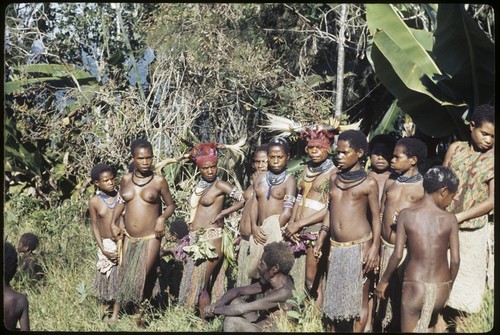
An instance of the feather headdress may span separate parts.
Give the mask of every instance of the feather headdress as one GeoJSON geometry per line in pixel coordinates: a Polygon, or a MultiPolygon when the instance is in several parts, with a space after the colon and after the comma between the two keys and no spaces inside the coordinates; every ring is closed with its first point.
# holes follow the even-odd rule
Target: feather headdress
{"type": "Polygon", "coordinates": [[[266,124],[265,124],[260,127],[270,129],[274,131],[278,131],[281,133],[278,136],[286,137],[295,134],[306,140],[309,144],[312,140],[312,144],[328,147],[329,148],[335,136],[346,130],[353,129],[358,130],[361,123],[361,120],[353,124],[342,125],[336,118],[331,117],[327,120],[323,120],[318,124],[306,126],[282,116],[278,116],[267,113],[266,115],[268,119],[266,124]]]}
{"type": "Polygon", "coordinates": [[[207,162],[217,162],[218,158],[217,149],[227,149],[237,156],[237,157],[244,158],[244,154],[242,149],[246,142],[246,136],[237,142],[233,144],[221,144],[213,142],[202,143],[192,148],[188,155],[190,159],[194,161],[197,166],[201,166],[203,164],[207,162]]]}

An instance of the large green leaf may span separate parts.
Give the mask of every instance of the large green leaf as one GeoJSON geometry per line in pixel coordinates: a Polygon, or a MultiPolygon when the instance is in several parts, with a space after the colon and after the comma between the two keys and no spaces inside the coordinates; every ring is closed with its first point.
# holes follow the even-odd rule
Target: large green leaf
{"type": "Polygon", "coordinates": [[[376,36],[378,32],[383,31],[387,36],[391,40],[397,45],[399,49],[417,65],[428,75],[430,79],[436,82],[438,77],[435,75],[441,75],[441,72],[433,60],[428,54],[423,46],[417,40],[412,32],[404,22],[400,18],[391,4],[367,4],[367,22],[371,34],[376,36]]]}
{"type": "Polygon", "coordinates": [[[87,85],[93,85],[97,83],[96,78],[90,74],[71,65],[43,64],[28,64],[19,66],[13,67],[11,69],[15,75],[16,80],[9,81],[4,83],[4,94],[10,94],[25,86],[42,83],[48,83],[54,86],[63,87],[73,87],[75,79],[80,86],[87,85]]]}
{"type": "Polygon", "coordinates": [[[410,115],[418,128],[425,134],[432,137],[442,137],[457,133],[464,135],[464,125],[462,116],[467,107],[462,100],[457,100],[455,94],[439,82],[445,78],[426,49],[429,49],[427,37],[425,49],[420,42],[426,35],[417,34],[414,30],[410,30],[399,17],[391,5],[385,4],[367,5],[368,24],[373,36],[373,42],[370,57],[377,76],[387,89],[396,97],[398,106],[406,113],[410,115]]]}
{"type": "Polygon", "coordinates": [[[465,12],[463,4],[440,4],[437,18],[438,22],[435,34],[435,43],[433,51],[436,58],[436,62],[443,71],[452,78],[442,81],[445,85],[470,106],[475,106],[486,103],[491,103],[494,98],[495,70],[495,45],[481,29],[473,18],[465,12]]]}

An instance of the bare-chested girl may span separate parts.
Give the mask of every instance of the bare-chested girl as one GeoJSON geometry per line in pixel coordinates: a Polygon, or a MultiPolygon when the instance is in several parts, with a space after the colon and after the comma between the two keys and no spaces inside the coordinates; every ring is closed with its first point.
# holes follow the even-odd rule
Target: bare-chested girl
{"type": "MultiPolygon", "coordinates": [[[[134,309],[138,313],[140,303],[147,299],[153,298],[160,293],[158,279],[159,253],[161,245],[161,240],[165,232],[165,221],[173,214],[175,207],[166,179],[162,176],[154,174],[153,167],[153,151],[151,143],[144,139],[136,139],[131,144],[131,152],[135,169],[121,178],[119,193],[116,206],[111,219],[113,236],[116,240],[121,237],[122,231],[118,225],[123,211],[127,208],[124,215],[124,231],[123,259],[118,299],[121,304],[130,302],[134,304],[134,309]],[[163,204],[165,209],[161,210],[163,204]]],[[[144,328],[143,320],[139,319],[137,325],[144,328]]]]}
{"type": "Polygon", "coordinates": [[[238,255],[237,276],[236,286],[244,286],[250,284],[251,279],[248,275],[247,267],[250,243],[249,241],[251,234],[251,219],[250,215],[252,207],[252,198],[254,187],[253,185],[255,177],[261,172],[266,172],[268,169],[268,162],[267,155],[268,145],[264,143],[255,150],[251,166],[254,171],[251,176],[250,181],[250,186],[244,191],[243,196],[245,200],[245,205],[242,211],[239,227],[240,238],[238,255]]]}
{"type": "Polygon", "coordinates": [[[427,332],[435,326],[438,314],[443,308],[448,298],[459,267],[460,260],[459,249],[458,226],[455,215],[444,210],[450,203],[457,190],[459,181],[451,169],[441,166],[430,168],[423,178],[423,186],[425,193],[424,199],[410,208],[403,209],[399,214],[397,222],[396,241],[395,249],[376,289],[377,296],[382,299],[389,282],[391,275],[396,269],[403,258],[403,252],[406,244],[408,259],[405,267],[401,303],[401,332],[427,332]],[[448,248],[450,252],[450,260],[448,263],[448,248]]]}
{"type": "MultiPolygon", "coordinates": [[[[95,279],[93,285],[93,290],[96,297],[102,304],[104,314],[102,318],[106,318],[112,322],[117,321],[120,304],[117,301],[119,269],[119,255],[121,251],[117,244],[122,244],[113,239],[111,220],[113,212],[117,202],[118,193],[115,188],[115,178],[111,166],[101,163],[94,166],[91,172],[91,179],[97,189],[97,194],[92,197],[89,201],[89,211],[95,240],[98,247],[96,261],[96,270],[95,279]],[[109,307],[112,307],[112,313],[109,317],[109,307]]],[[[124,223],[120,221],[121,227],[124,223]]]]}
{"type": "MultiPolygon", "coordinates": [[[[413,206],[423,198],[424,192],[422,184],[422,176],[419,171],[419,166],[421,166],[427,157],[427,149],[424,142],[416,138],[402,138],[396,142],[396,144],[391,162],[391,168],[394,172],[386,182],[383,190],[381,210],[382,216],[382,225],[380,257],[381,257],[381,272],[385,271],[389,258],[393,252],[396,239],[396,223],[398,214],[400,210],[413,206]]],[[[402,264],[400,264],[399,270],[394,272],[390,282],[388,293],[388,299],[379,302],[375,317],[375,325],[376,330],[391,331],[399,331],[400,298],[402,274],[402,264]]]]}
{"type": "Polygon", "coordinates": [[[273,138],[268,145],[268,167],[269,171],[259,173],[254,180],[254,193],[251,201],[253,201],[251,214],[252,226],[252,235],[250,238],[250,252],[248,269],[248,273],[251,278],[258,278],[257,267],[259,261],[262,254],[264,245],[276,241],[282,241],[282,233],[281,229],[290,219],[295,201],[296,191],[296,182],[293,176],[287,172],[286,168],[289,158],[289,146],[287,141],[282,138],[273,138]]]}
{"type": "MultiPolygon", "coordinates": [[[[305,285],[309,293],[315,300],[317,306],[321,307],[323,302],[323,280],[326,274],[327,263],[328,243],[323,251],[324,257],[316,258],[313,254],[314,242],[317,238],[327,211],[329,181],[331,174],[337,170],[333,162],[328,157],[335,134],[320,126],[315,126],[304,131],[304,136],[307,140],[306,152],[311,159],[303,171],[299,184],[299,190],[291,219],[284,231],[285,236],[294,244],[305,244],[305,263],[299,272],[305,279],[305,285]]],[[[297,284],[303,282],[295,277],[296,283],[296,288],[301,289],[297,284]]],[[[300,258],[296,258],[296,267],[300,258]]]]}
{"type": "Polygon", "coordinates": [[[184,267],[179,293],[179,303],[187,307],[198,307],[201,317],[205,318],[204,309],[212,302],[212,296],[216,298],[221,297],[225,290],[224,283],[224,273],[221,269],[224,257],[222,241],[224,221],[224,217],[244,207],[244,201],[242,191],[234,187],[229,183],[218,178],[217,155],[218,144],[213,142],[199,144],[191,150],[190,157],[195,163],[201,174],[201,178],[191,196],[190,203],[191,210],[189,222],[189,247],[183,247],[191,256],[184,267]],[[224,210],[224,203],[227,195],[236,201],[229,207],[224,210]],[[201,254],[201,258],[196,257],[201,254]]]}
{"type": "Polygon", "coordinates": [[[368,144],[365,135],[359,130],[348,130],[341,133],[338,138],[337,151],[337,166],[340,171],[330,177],[329,196],[329,210],[326,215],[314,251],[315,256],[320,258],[322,248],[326,238],[330,235],[330,242],[331,248],[326,287],[324,296],[323,311],[329,320],[335,321],[329,325],[336,327],[339,321],[354,321],[351,331],[362,332],[367,322],[368,312],[368,298],[369,288],[374,278],[374,271],[379,265],[380,226],[379,213],[378,184],[361,166],[360,161],[367,151],[368,144]]]}

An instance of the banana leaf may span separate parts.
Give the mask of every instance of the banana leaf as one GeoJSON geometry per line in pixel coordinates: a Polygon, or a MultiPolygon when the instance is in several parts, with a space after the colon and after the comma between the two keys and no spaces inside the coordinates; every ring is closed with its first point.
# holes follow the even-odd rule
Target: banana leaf
{"type": "Polygon", "coordinates": [[[465,102],[457,97],[452,90],[441,82],[448,78],[438,67],[431,56],[426,50],[430,48],[427,43],[425,48],[420,42],[426,35],[421,35],[408,28],[389,4],[368,4],[367,9],[368,26],[373,36],[373,43],[370,54],[370,58],[379,79],[390,92],[396,97],[398,107],[411,116],[418,129],[428,136],[435,137],[442,137],[457,133],[462,137],[466,137],[466,129],[462,116],[467,109],[465,102]]]}
{"type": "Polygon", "coordinates": [[[464,100],[468,105],[473,106],[492,102],[494,98],[495,72],[495,48],[494,43],[481,29],[471,16],[465,12],[464,5],[450,4],[440,4],[437,17],[438,23],[435,33],[435,44],[433,50],[438,65],[450,78],[442,81],[444,85],[454,92],[456,96],[464,100]]]}

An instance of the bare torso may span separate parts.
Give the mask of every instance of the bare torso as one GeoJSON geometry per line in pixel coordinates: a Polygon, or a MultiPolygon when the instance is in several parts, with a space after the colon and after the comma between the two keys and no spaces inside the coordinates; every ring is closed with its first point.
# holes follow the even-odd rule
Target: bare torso
{"type": "Polygon", "coordinates": [[[222,226],[222,223],[212,222],[218,214],[222,211],[224,204],[224,200],[225,194],[221,188],[226,186],[231,189],[226,182],[220,180],[216,180],[213,185],[208,188],[204,194],[201,195],[193,221],[189,224],[189,230],[193,231],[202,228],[217,228],[222,226]]]}
{"type": "Polygon", "coordinates": [[[392,179],[388,179],[385,185],[384,193],[383,215],[381,236],[386,241],[392,244],[395,244],[396,238],[396,219],[398,214],[402,209],[411,207],[421,200],[424,196],[424,192],[422,184],[422,180],[414,183],[400,183],[392,179]]]}
{"type": "MultiPolygon", "coordinates": [[[[296,183],[294,177],[290,173],[282,183],[271,187],[269,198],[267,198],[269,190],[268,184],[266,180],[266,172],[262,172],[256,177],[255,184],[255,194],[258,204],[258,224],[260,227],[265,219],[271,216],[281,214],[283,210],[284,199],[285,195],[290,195],[295,196],[296,190],[296,183]]],[[[285,222],[281,224],[287,223],[285,222]]]]}
{"type": "Polygon", "coordinates": [[[113,212],[114,205],[117,203],[113,201],[113,198],[103,200],[99,195],[95,195],[90,201],[89,210],[94,212],[98,230],[102,239],[110,239],[113,237],[111,229],[111,220],[113,212]],[[105,200],[108,204],[106,206],[105,200]]]}
{"type": "Polygon", "coordinates": [[[451,281],[451,276],[448,263],[447,253],[450,242],[450,235],[452,232],[452,226],[455,222],[452,214],[439,209],[438,207],[430,208],[422,203],[407,209],[402,214],[400,220],[404,226],[407,238],[406,243],[408,254],[408,261],[405,272],[405,281],[416,281],[430,283],[436,283],[451,281]]]}
{"type": "MultiPolygon", "coordinates": [[[[122,177],[120,192],[121,197],[127,202],[124,218],[125,229],[133,237],[140,237],[154,234],[154,228],[157,220],[161,213],[162,205],[162,201],[161,186],[162,182],[166,182],[162,176],[154,175],[153,180],[146,185],[142,186],[135,185],[132,181],[132,174],[130,173],[122,177]]],[[[135,182],[141,185],[146,182],[141,180],[140,183],[137,181],[135,182]]]]}
{"type": "Polygon", "coordinates": [[[357,240],[369,234],[372,230],[370,223],[367,217],[367,212],[369,208],[369,203],[368,196],[373,189],[378,190],[377,183],[373,177],[367,176],[363,182],[356,186],[346,189],[350,185],[337,180],[337,174],[332,174],[330,181],[330,189],[329,193],[331,210],[330,211],[330,230],[332,238],[338,242],[345,242],[357,240]]]}

